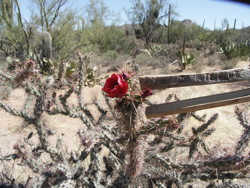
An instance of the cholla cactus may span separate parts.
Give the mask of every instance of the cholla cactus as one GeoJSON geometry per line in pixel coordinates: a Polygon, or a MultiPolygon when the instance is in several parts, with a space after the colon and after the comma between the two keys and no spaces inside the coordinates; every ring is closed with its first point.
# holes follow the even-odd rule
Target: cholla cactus
{"type": "Polygon", "coordinates": [[[147,146],[146,136],[145,135],[137,138],[136,141],[130,141],[132,142],[128,144],[128,150],[129,156],[128,163],[127,167],[126,172],[129,177],[135,178],[141,174],[142,173],[145,157],[145,153],[147,146]]]}
{"type": "MultiPolygon", "coordinates": [[[[25,182],[20,182],[26,187],[134,187],[169,187],[173,186],[180,187],[189,186],[197,180],[202,181],[208,186],[227,187],[231,185],[239,186],[238,182],[229,181],[234,178],[240,179],[249,178],[248,170],[250,162],[249,154],[247,150],[249,141],[249,122],[241,108],[237,108],[235,112],[243,128],[242,134],[235,147],[230,153],[222,152],[223,146],[210,149],[206,139],[212,136],[215,131],[214,125],[219,115],[215,114],[207,118],[197,116],[194,112],[181,115],[148,120],[144,116],[144,106],[151,104],[148,100],[153,93],[149,88],[142,91],[138,88],[137,73],[130,71],[115,73],[107,79],[103,87],[104,96],[93,96],[93,105],[99,117],[95,117],[84,102],[84,89],[91,86],[86,83],[86,76],[90,56],[79,54],[78,61],[79,66],[78,75],[78,80],[71,80],[63,85],[64,90],[57,86],[54,76],[48,77],[40,74],[24,79],[20,79],[19,86],[25,88],[28,97],[22,110],[17,110],[0,100],[0,108],[13,115],[21,118],[36,129],[20,140],[14,145],[14,153],[6,156],[0,156],[0,160],[4,163],[17,162],[29,168],[31,172],[25,182]],[[75,132],[77,143],[77,148],[64,148],[62,135],[52,134],[48,123],[44,117],[58,114],[79,119],[81,124],[81,129],[75,132]],[[191,129],[188,135],[183,133],[183,124],[191,116],[201,122],[200,126],[191,129]],[[74,94],[76,95],[77,103],[73,105],[67,100],[74,94]],[[56,144],[51,143],[49,137],[54,137],[56,144]],[[31,141],[36,136],[37,142],[31,141]],[[101,97],[104,101],[99,101],[101,97]]],[[[18,77],[14,73],[10,74],[0,72],[0,80],[11,83],[18,77]]],[[[18,182],[18,177],[8,177],[9,182],[4,179],[7,186],[19,183],[11,179],[15,178],[18,182]]],[[[27,65],[26,70],[30,70],[32,66],[27,65]]]]}
{"type": "Polygon", "coordinates": [[[63,61],[61,61],[59,66],[58,77],[57,79],[60,81],[62,81],[63,78],[65,74],[66,70],[66,63],[63,61]]]}
{"type": "Polygon", "coordinates": [[[17,73],[14,79],[14,84],[17,84],[18,85],[22,83],[26,80],[31,78],[32,77],[38,76],[37,75],[38,72],[36,68],[36,63],[34,61],[30,60],[27,61],[23,63],[25,64],[20,68],[16,70],[17,73]]]}

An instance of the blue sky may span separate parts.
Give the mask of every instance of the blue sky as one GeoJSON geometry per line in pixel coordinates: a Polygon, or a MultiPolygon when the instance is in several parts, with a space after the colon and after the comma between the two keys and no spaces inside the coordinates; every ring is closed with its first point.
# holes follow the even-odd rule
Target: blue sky
{"type": "MultiPolygon", "coordinates": [[[[228,19],[230,27],[233,27],[234,19],[237,19],[236,27],[241,29],[244,23],[244,27],[250,26],[250,6],[238,3],[234,3],[229,1],[217,0],[171,0],[170,2],[175,5],[176,10],[179,14],[177,20],[189,19],[198,24],[198,25],[202,25],[205,18],[205,27],[210,29],[214,29],[214,22],[217,28],[221,28],[221,23],[224,18],[228,19]]],[[[118,14],[122,21],[120,24],[124,24],[127,20],[126,15],[123,9],[130,7],[130,0],[104,0],[105,5],[112,11],[118,14]]],[[[84,12],[84,6],[87,4],[88,0],[69,0],[67,6],[72,7],[78,11],[76,12],[84,12]]],[[[24,16],[28,17],[29,13],[32,8],[28,2],[31,0],[22,0],[20,2],[23,13],[24,16]]]]}
{"type": "Polygon", "coordinates": [[[242,24],[244,23],[244,26],[250,26],[250,6],[238,3],[228,1],[218,0],[176,0],[171,2],[177,5],[177,11],[180,15],[179,19],[182,20],[187,18],[190,19],[200,25],[202,25],[202,24],[205,18],[205,27],[212,29],[214,28],[214,22],[216,19],[216,27],[221,27],[221,23],[224,18],[227,18],[231,27],[233,27],[235,17],[237,19],[236,26],[238,28],[242,28],[242,24]]]}

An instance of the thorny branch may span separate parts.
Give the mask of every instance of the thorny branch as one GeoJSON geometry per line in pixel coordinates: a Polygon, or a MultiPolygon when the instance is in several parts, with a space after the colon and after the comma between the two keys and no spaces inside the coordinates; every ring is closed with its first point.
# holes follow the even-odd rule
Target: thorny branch
{"type": "Polygon", "coordinates": [[[243,133],[240,138],[237,144],[236,149],[236,154],[242,154],[244,150],[245,150],[249,143],[250,137],[250,122],[247,121],[246,116],[243,115],[243,110],[242,110],[238,107],[236,107],[235,110],[235,112],[241,125],[242,125],[244,130],[243,133]]]}

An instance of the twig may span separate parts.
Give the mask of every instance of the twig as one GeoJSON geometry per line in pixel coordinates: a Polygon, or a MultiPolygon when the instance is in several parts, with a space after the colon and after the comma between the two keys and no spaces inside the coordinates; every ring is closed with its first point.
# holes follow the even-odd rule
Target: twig
{"type": "Polygon", "coordinates": [[[21,117],[26,121],[30,123],[34,123],[35,121],[35,119],[34,118],[30,116],[26,113],[22,111],[18,111],[4,103],[5,102],[0,101],[0,108],[4,109],[5,111],[15,116],[19,116],[21,117]]]}

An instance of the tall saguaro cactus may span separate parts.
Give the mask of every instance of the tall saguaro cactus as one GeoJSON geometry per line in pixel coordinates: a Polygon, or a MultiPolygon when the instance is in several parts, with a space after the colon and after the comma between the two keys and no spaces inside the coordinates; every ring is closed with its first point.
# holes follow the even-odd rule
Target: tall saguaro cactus
{"type": "Polygon", "coordinates": [[[236,27],[236,23],[237,19],[235,17],[234,24],[234,30],[236,27]]]}
{"type": "Polygon", "coordinates": [[[170,35],[171,21],[171,4],[169,5],[168,18],[168,43],[170,43],[170,35]]]}
{"type": "Polygon", "coordinates": [[[2,0],[0,5],[1,7],[1,13],[2,21],[5,22],[6,25],[11,28],[13,24],[13,0],[2,0]]]}

